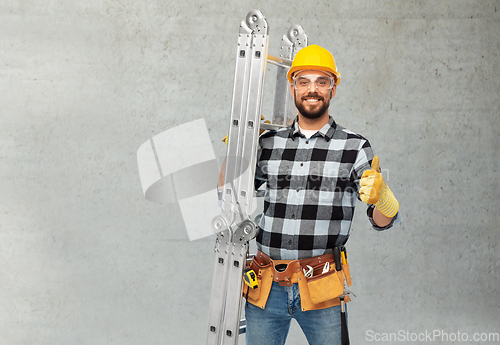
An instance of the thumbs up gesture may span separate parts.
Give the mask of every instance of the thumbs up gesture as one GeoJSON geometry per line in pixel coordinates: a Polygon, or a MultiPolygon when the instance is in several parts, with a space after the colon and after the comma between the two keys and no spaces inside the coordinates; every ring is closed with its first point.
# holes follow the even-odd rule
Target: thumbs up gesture
{"type": "Polygon", "coordinates": [[[372,161],[371,169],[364,172],[360,181],[360,197],[362,201],[368,204],[375,204],[379,199],[382,186],[384,182],[379,166],[379,160],[378,156],[375,156],[372,161]]]}
{"type": "Polygon", "coordinates": [[[367,204],[374,204],[377,209],[384,215],[388,217],[394,217],[397,213],[399,209],[399,203],[385,182],[380,172],[378,156],[375,156],[372,161],[371,169],[365,171],[362,176],[360,182],[360,199],[367,204]]]}

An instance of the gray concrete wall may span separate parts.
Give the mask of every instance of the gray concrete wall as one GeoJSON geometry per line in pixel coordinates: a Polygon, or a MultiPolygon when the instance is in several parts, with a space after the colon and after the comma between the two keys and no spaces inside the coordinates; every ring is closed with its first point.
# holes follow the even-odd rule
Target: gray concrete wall
{"type": "MultiPolygon", "coordinates": [[[[226,134],[230,109],[238,25],[250,9],[261,9],[270,24],[270,53],[277,54],[281,37],[290,25],[300,23],[313,42],[332,50],[343,77],[330,110],[337,122],[369,138],[387,174],[388,183],[400,200],[404,223],[382,234],[370,229],[360,204],[348,245],[356,298],[349,304],[351,344],[369,343],[368,335],[398,332],[417,334],[439,330],[449,334],[500,333],[500,262],[498,253],[500,113],[500,1],[488,0],[425,1],[323,0],[310,2],[232,1],[134,1],[130,0],[42,1],[3,1],[0,5],[0,270],[0,345],[41,344],[204,344],[212,271],[214,237],[189,243],[177,205],[158,205],[143,200],[136,160],[136,149],[151,136],[191,120],[205,118],[218,156],[224,155],[225,147],[220,141],[226,134]]],[[[288,344],[306,344],[298,328],[294,324],[288,344]]],[[[438,337],[434,343],[450,343],[438,337]]]]}

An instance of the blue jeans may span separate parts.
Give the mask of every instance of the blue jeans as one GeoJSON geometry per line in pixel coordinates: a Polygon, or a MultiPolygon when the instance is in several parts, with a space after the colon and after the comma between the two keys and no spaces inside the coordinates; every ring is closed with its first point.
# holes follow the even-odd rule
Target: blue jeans
{"type": "Polygon", "coordinates": [[[292,318],[295,318],[305,335],[310,345],[341,345],[341,305],[325,309],[306,311],[302,311],[300,298],[298,284],[289,287],[281,286],[274,281],[270,293],[265,309],[260,308],[248,303],[245,311],[245,315],[247,323],[246,336],[246,345],[284,345],[288,334],[292,318]]]}

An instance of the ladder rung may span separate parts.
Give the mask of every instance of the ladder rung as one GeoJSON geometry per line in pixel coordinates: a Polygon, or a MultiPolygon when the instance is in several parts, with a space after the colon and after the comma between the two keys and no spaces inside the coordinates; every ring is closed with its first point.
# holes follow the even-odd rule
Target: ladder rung
{"type": "Polygon", "coordinates": [[[260,125],[260,129],[271,130],[277,130],[281,128],[284,128],[285,126],[274,124],[261,123],[260,125]]]}
{"type": "Polygon", "coordinates": [[[267,57],[267,61],[272,64],[277,66],[282,67],[288,68],[291,67],[292,61],[292,60],[280,57],[275,56],[268,54],[267,57]]]}

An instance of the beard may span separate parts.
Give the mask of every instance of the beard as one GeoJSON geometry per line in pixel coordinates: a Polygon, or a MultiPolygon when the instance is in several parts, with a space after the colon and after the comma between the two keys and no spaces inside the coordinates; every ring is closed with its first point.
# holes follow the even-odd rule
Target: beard
{"type": "Polygon", "coordinates": [[[295,104],[301,115],[309,119],[315,119],[319,118],[324,115],[329,107],[330,103],[330,98],[327,102],[324,97],[315,92],[316,93],[309,93],[303,96],[299,100],[295,93],[295,104]],[[318,105],[312,105],[308,104],[306,99],[312,97],[318,99],[318,105]]]}

